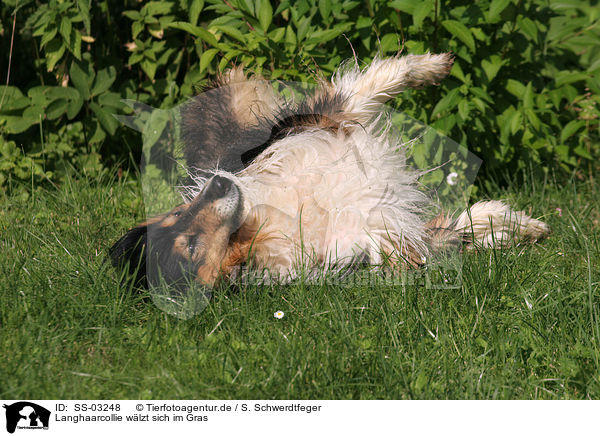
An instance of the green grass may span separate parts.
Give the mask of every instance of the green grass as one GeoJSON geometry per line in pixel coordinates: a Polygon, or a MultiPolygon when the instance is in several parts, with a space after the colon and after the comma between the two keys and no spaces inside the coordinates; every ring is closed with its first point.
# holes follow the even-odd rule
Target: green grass
{"type": "Polygon", "coordinates": [[[126,399],[176,398],[331,399],[469,399],[600,398],[600,330],[599,309],[600,221],[599,185],[588,181],[531,181],[508,190],[494,189],[493,198],[503,198],[548,222],[554,231],[548,240],[536,246],[467,253],[464,260],[462,288],[437,291],[418,284],[353,288],[296,284],[278,288],[250,286],[238,293],[220,290],[203,313],[188,320],[180,320],[157,309],[147,295],[119,285],[118,277],[106,259],[107,249],[116,238],[142,217],[137,184],[130,182],[111,182],[111,176],[96,179],[72,178],[56,188],[30,190],[29,198],[16,195],[0,199],[0,323],[0,345],[2,352],[0,398],[126,399]],[[284,319],[274,319],[275,310],[284,310],[284,319]]]}

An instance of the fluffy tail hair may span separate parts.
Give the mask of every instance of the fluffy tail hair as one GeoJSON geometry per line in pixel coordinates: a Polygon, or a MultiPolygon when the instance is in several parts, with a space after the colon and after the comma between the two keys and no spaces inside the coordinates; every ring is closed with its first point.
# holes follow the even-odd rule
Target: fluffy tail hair
{"type": "Polygon", "coordinates": [[[445,215],[439,215],[426,225],[430,240],[430,245],[433,250],[461,243],[465,244],[467,249],[475,247],[496,248],[507,246],[521,241],[528,242],[534,242],[547,236],[550,231],[549,226],[543,222],[528,216],[524,211],[515,211],[501,201],[480,201],[467,210],[463,212],[454,220],[445,215]]]}

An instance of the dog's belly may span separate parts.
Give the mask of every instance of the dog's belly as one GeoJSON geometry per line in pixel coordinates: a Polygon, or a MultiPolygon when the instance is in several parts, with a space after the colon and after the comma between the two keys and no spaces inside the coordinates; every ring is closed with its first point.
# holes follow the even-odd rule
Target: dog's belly
{"type": "Polygon", "coordinates": [[[274,270],[281,275],[293,275],[299,265],[314,267],[346,264],[357,258],[368,257],[371,262],[380,263],[383,246],[402,248],[402,235],[396,229],[404,224],[397,221],[403,217],[396,208],[403,203],[395,198],[402,193],[402,184],[398,183],[397,176],[402,167],[402,154],[389,155],[383,147],[378,149],[377,139],[367,135],[335,136],[321,131],[320,137],[308,143],[295,137],[280,147],[253,177],[254,186],[259,186],[253,193],[252,215],[260,225],[260,233],[269,236],[257,245],[255,252],[259,266],[274,270]],[[396,165],[396,171],[390,171],[391,165],[396,165]],[[369,149],[355,144],[369,145],[369,149]],[[389,187],[396,186],[396,193],[389,187]],[[277,170],[285,167],[285,172],[277,170]]]}

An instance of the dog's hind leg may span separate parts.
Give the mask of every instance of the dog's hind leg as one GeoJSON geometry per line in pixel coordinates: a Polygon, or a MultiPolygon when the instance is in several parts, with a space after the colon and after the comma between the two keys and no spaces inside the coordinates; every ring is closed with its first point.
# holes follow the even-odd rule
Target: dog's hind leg
{"type": "Polygon", "coordinates": [[[362,70],[355,64],[350,66],[346,65],[340,68],[332,79],[333,86],[336,92],[346,97],[345,111],[351,113],[358,122],[366,122],[381,111],[382,104],[391,99],[406,89],[439,84],[442,79],[448,75],[452,66],[454,58],[450,53],[438,54],[410,55],[382,59],[377,57],[366,69],[362,70]]]}

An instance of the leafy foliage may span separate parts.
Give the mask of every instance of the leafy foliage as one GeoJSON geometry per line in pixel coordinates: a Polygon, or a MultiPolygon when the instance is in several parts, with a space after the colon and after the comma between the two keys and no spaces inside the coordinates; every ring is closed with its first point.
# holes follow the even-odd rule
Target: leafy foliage
{"type": "Polygon", "coordinates": [[[270,2],[266,0],[170,0],[149,1],[123,0],[6,0],[0,5],[1,73],[11,73],[6,86],[0,86],[0,150],[2,157],[0,187],[15,179],[60,178],[64,158],[90,172],[141,151],[139,135],[121,125],[113,115],[131,113],[121,100],[128,99],[167,109],[190,97],[213,76],[234,63],[242,63],[251,70],[274,80],[311,81],[318,74],[329,75],[342,61],[355,55],[366,63],[376,55],[393,55],[400,49],[410,53],[453,51],[457,60],[450,76],[439,89],[409,92],[399,108],[407,114],[434,127],[481,156],[488,171],[554,162],[568,169],[594,157],[593,144],[598,144],[600,105],[600,10],[590,0],[484,0],[479,2],[428,0],[417,2],[410,0],[327,1],[313,0],[270,2]]]}

